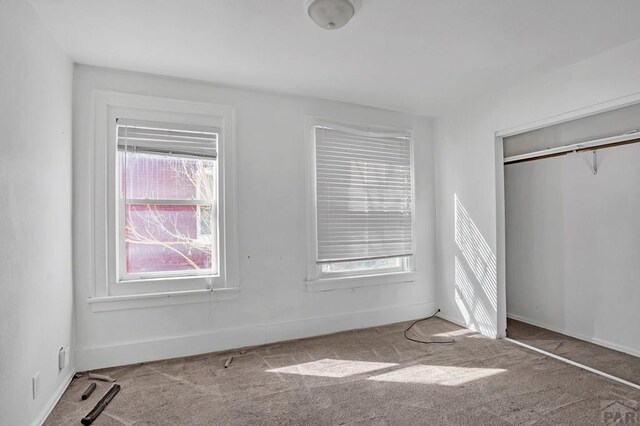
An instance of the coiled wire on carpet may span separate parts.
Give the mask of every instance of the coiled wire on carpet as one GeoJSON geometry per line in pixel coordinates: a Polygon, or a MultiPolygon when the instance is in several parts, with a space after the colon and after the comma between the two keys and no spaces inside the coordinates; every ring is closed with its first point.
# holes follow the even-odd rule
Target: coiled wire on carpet
{"type": "Polygon", "coordinates": [[[417,343],[428,344],[448,344],[455,343],[454,339],[447,341],[436,341],[420,340],[409,337],[407,334],[411,329],[415,325],[420,322],[428,320],[436,316],[440,309],[436,309],[438,310],[432,315],[428,317],[416,320],[404,331],[404,337],[409,340],[417,343]]]}

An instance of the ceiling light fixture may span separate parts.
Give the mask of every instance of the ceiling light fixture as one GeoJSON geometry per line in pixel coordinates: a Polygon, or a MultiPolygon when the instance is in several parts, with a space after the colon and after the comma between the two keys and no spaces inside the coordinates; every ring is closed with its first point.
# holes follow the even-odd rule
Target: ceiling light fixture
{"type": "Polygon", "coordinates": [[[346,24],[353,17],[355,10],[353,3],[349,0],[313,0],[308,7],[308,16],[319,26],[325,29],[332,30],[340,28],[346,24]]]}

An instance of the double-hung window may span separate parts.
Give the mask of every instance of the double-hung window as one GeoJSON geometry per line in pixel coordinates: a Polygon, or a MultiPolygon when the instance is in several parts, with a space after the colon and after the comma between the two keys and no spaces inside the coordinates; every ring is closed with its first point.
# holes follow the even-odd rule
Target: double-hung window
{"type": "Polygon", "coordinates": [[[219,276],[218,209],[219,205],[217,156],[220,128],[146,121],[140,121],[118,118],[117,122],[118,236],[118,269],[119,281],[172,277],[205,276],[219,276]]]}
{"type": "Polygon", "coordinates": [[[91,268],[93,278],[89,302],[95,311],[225,300],[239,296],[235,188],[235,112],[233,107],[201,102],[96,90],[94,94],[94,122],[93,248],[91,268]]]}
{"type": "Polygon", "coordinates": [[[412,164],[412,145],[410,133],[406,131],[389,131],[334,124],[312,119],[307,126],[312,148],[312,174],[311,178],[312,210],[310,219],[313,244],[308,274],[311,281],[324,279],[381,276],[412,271],[413,266],[414,244],[413,234],[414,206],[412,164]]]}

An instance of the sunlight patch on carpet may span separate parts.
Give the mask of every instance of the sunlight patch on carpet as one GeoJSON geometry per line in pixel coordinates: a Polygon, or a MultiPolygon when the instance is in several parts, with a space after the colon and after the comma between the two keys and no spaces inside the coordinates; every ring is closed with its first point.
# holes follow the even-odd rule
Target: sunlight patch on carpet
{"type": "Polygon", "coordinates": [[[407,383],[416,383],[433,385],[456,386],[480,379],[492,376],[507,371],[503,369],[489,368],[480,368],[449,366],[440,366],[417,365],[370,377],[369,380],[388,382],[407,383]]]}
{"type": "Polygon", "coordinates": [[[325,377],[340,378],[374,371],[399,365],[395,363],[388,363],[350,360],[328,359],[321,360],[267,370],[267,372],[304,375],[325,377]]]}

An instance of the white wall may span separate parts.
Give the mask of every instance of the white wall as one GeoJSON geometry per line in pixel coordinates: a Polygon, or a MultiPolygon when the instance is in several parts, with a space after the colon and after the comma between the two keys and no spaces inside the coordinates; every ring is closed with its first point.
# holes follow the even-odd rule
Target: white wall
{"type": "Polygon", "coordinates": [[[58,371],[58,349],[72,346],[73,326],[71,208],[71,110],[72,64],[52,39],[29,4],[22,0],[2,0],[0,17],[0,236],[0,384],[0,425],[25,425],[43,420],[59,391],[63,390],[73,370],[73,362],[62,371],[58,371]],[[41,387],[39,396],[33,401],[31,391],[31,377],[40,371],[41,387]]]}
{"type": "Polygon", "coordinates": [[[640,228],[638,221],[640,202],[640,145],[634,144],[598,151],[598,174],[594,175],[590,169],[591,153],[576,154],[505,166],[505,183],[507,270],[507,312],[515,318],[631,353],[640,356],[640,337],[636,325],[640,323],[640,288],[638,284],[640,275],[640,228]]]}
{"type": "Polygon", "coordinates": [[[504,334],[505,295],[504,290],[504,262],[492,263],[492,257],[500,259],[504,253],[497,252],[499,239],[505,237],[500,232],[498,220],[504,211],[499,208],[501,199],[496,190],[496,184],[502,177],[496,168],[496,157],[502,154],[496,150],[495,132],[577,110],[640,92],[640,41],[634,41],[508,90],[489,94],[479,99],[470,99],[450,110],[437,120],[437,128],[435,149],[437,225],[437,300],[445,316],[488,335],[499,336],[504,334]],[[466,245],[477,247],[466,255],[455,241],[456,212],[464,212],[457,217],[459,225],[471,223],[475,232],[466,234],[466,245]],[[456,196],[464,210],[454,208],[456,196]],[[456,298],[456,284],[461,288],[460,297],[456,298]],[[497,313],[501,306],[501,316],[497,313]]]}
{"type": "Polygon", "coordinates": [[[430,121],[423,117],[329,101],[254,92],[191,81],[87,67],[77,65],[74,76],[74,211],[76,288],[78,368],[85,369],[179,356],[394,322],[427,315],[434,306],[434,180],[430,121]],[[91,285],[92,217],[92,173],[91,92],[99,89],[208,102],[236,107],[237,121],[237,184],[239,245],[240,295],[236,300],[102,312],[93,312],[87,302],[91,285]],[[306,201],[304,114],[391,126],[411,128],[415,130],[417,263],[418,277],[416,282],[320,292],[308,292],[305,285],[306,201]]]}

